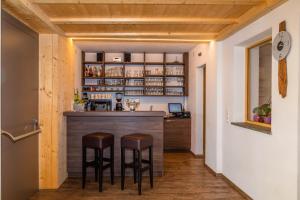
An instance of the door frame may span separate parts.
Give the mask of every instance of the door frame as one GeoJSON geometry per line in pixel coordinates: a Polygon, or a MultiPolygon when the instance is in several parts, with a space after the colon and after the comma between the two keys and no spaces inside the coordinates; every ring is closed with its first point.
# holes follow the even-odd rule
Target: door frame
{"type": "Polygon", "coordinates": [[[203,126],[202,131],[203,135],[202,140],[203,138],[203,156],[204,162],[205,164],[206,154],[206,63],[203,67],[203,106],[202,104],[203,108],[203,126]]]}
{"type": "Polygon", "coordinates": [[[206,119],[206,64],[204,64],[200,66],[197,68],[203,71],[202,76],[202,109],[203,117],[202,122],[202,135],[203,159],[205,164],[206,152],[206,119]]]}

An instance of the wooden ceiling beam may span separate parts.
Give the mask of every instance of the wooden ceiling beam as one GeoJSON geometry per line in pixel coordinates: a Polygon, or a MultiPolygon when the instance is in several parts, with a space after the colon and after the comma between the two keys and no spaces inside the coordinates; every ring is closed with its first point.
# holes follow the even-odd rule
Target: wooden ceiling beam
{"type": "Polygon", "coordinates": [[[33,4],[28,0],[2,0],[2,8],[9,13],[14,16],[37,32],[44,33],[49,33],[53,32],[64,36],[64,32],[57,26],[52,23],[49,18],[38,6],[33,4]]]}
{"type": "Polygon", "coordinates": [[[114,32],[110,33],[106,32],[96,33],[86,32],[88,33],[66,33],[66,36],[73,37],[77,37],[86,36],[90,37],[95,36],[95,37],[104,36],[215,36],[219,34],[217,33],[195,32],[127,32],[129,33],[123,32],[114,32]]]}
{"type": "Polygon", "coordinates": [[[116,41],[125,42],[123,41],[130,42],[166,42],[175,43],[173,42],[180,43],[193,43],[208,42],[212,40],[206,39],[187,39],[171,38],[173,39],[167,38],[118,38],[112,37],[114,38],[106,37],[99,37],[95,38],[91,37],[73,37],[72,40],[77,41],[116,41]]]}
{"type": "Polygon", "coordinates": [[[256,6],[255,6],[249,10],[244,14],[237,19],[237,23],[232,25],[229,25],[226,27],[221,31],[220,32],[216,38],[218,40],[222,40],[228,37],[234,33],[238,31],[252,22],[266,14],[276,7],[282,4],[288,0],[267,0],[267,1],[256,6]]]}
{"type": "Polygon", "coordinates": [[[204,37],[208,38],[213,39],[217,36],[217,33],[194,32],[147,32],[108,32],[94,33],[88,32],[86,33],[66,33],[66,36],[71,37],[192,37],[199,38],[204,37]]]}
{"type": "Polygon", "coordinates": [[[264,0],[32,0],[32,2],[39,4],[145,4],[166,5],[178,5],[182,4],[191,5],[256,5],[256,4],[264,2],[264,0]]]}
{"type": "Polygon", "coordinates": [[[220,25],[229,24],[234,24],[238,21],[234,18],[50,18],[51,22],[55,24],[147,24],[152,24],[150,25],[157,24],[209,24],[216,24],[220,25]]]}

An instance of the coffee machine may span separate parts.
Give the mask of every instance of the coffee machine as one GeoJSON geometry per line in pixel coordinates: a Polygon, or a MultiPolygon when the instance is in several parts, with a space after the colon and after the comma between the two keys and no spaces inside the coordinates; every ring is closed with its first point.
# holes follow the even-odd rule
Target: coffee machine
{"type": "Polygon", "coordinates": [[[121,93],[116,93],[116,99],[117,103],[116,101],[116,106],[115,110],[118,111],[123,111],[122,98],[123,94],[121,93]]]}

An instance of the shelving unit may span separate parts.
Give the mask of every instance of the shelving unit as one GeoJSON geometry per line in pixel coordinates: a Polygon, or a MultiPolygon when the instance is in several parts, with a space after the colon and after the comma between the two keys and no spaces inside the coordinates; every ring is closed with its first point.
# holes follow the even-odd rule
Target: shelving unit
{"type": "Polygon", "coordinates": [[[124,53],[88,52],[82,52],[82,92],[86,94],[95,93],[122,92],[126,96],[148,96],[159,97],[168,96],[172,97],[181,96],[188,96],[188,53],[131,53],[131,55],[138,54],[139,60],[130,62],[124,62],[124,53]],[[122,62],[113,62],[111,58],[116,56],[113,55],[123,56],[122,62]],[[107,84],[108,80],[115,84],[107,84]],[[177,56],[181,58],[177,62],[177,56]],[[138,84],[134,85],[135,79],[138,84]],[[172,84],[169,84],[170,80],[172,80],[172,84]],[[173,59],[175,55],[176,60],[173,59]]]}

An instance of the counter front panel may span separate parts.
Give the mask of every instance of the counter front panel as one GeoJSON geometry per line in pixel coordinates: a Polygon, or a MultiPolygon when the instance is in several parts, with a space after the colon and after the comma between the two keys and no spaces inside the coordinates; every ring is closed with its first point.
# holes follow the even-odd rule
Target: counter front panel
{"type": "MultiPolygon", "coordinates": [[[[154,140],[153,152],[154,164],[154,174],[157,176],[163,176],[163,146],[164,116],[165,112],[80,112],[65,112],[64,114],[67,118],[67,168],[69,177],[81,177],[82,145],[82,136],[95,132],[105,132],[112,133],[115,137],[115,172],[116,176],[120,176],[120,140],[122,136],[134,133],[143,133],[152,135],[154,140]]],[[[127,150],[126,153],[126,162],[132,162],[132,151],[127,150]]],[[[88,150],[88,160],[93,160],[94,153],[93,150],[88,150]]],[[[95,171],[91,168],[87,170],[89,176],[93,176],[95,171]]],[[[146,149],[143,153],[143,158],[148,160],[148,152],[146,149]]],[[[104,157],[109,157],[109,148],[104,151],[104,157]]],[[[132,170],[126,170],[126,175],[132,175],[132,170]]],[[[109,175],[109,169],[107,169],[105,174],[109,175]]]]}

